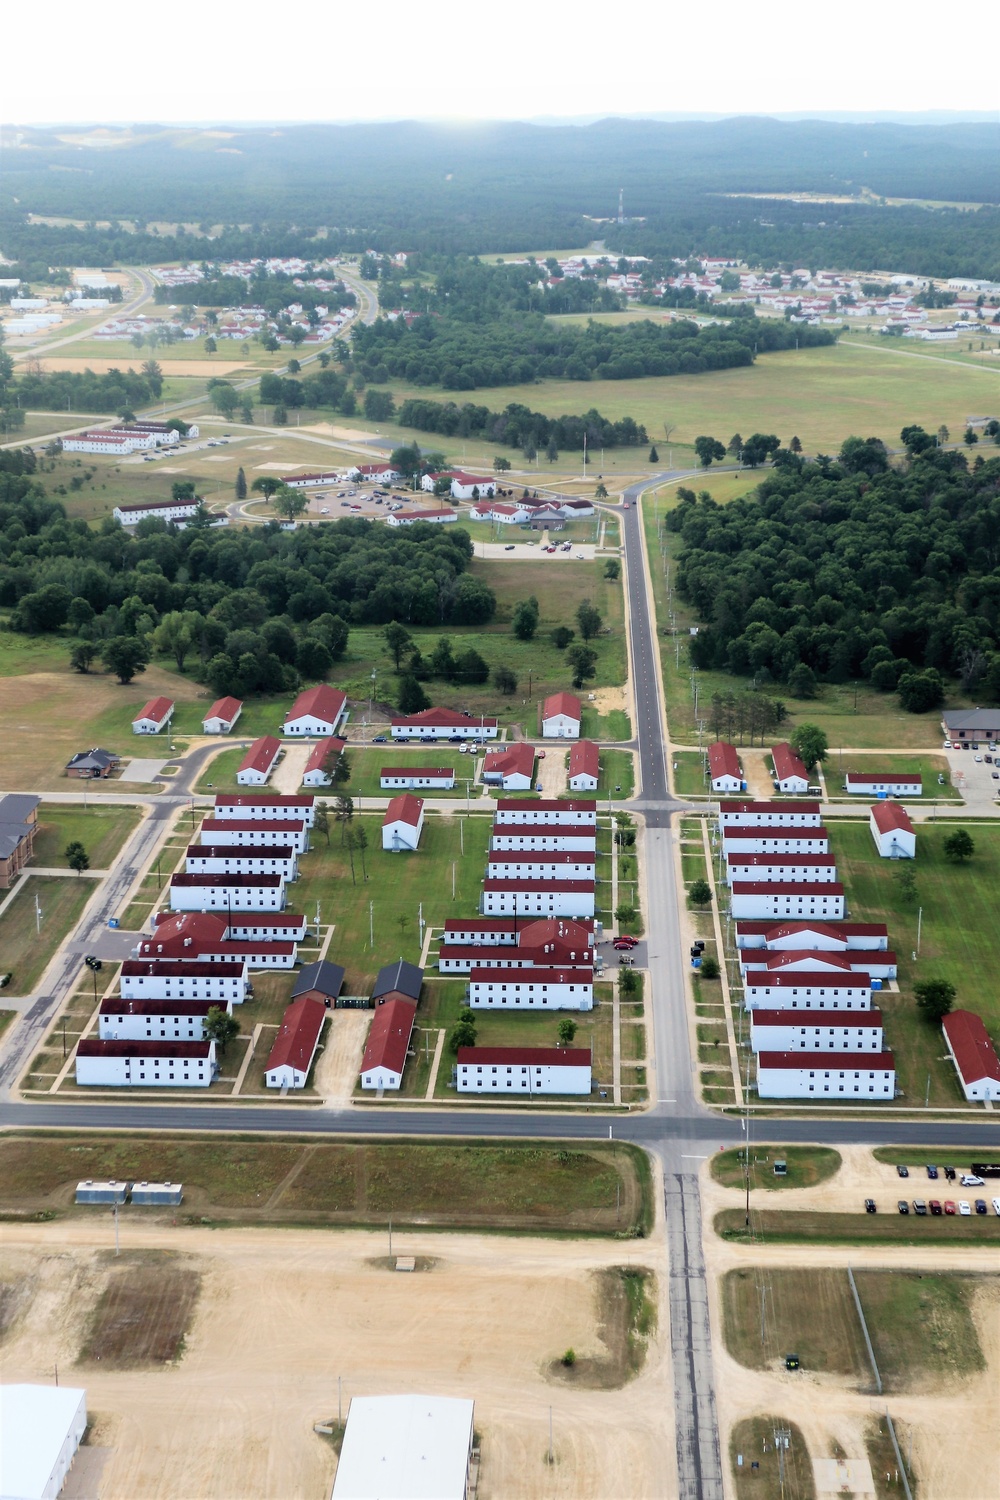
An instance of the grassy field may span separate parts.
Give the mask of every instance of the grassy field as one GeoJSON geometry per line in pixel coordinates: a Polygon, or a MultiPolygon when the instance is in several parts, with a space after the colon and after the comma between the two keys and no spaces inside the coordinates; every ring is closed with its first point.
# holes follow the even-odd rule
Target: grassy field
{"type": "Polygon", "coordinates": [[[714,1221],[715,1232],[725,1239],[741,1243],[758,1243],[762,1238],[769,1243],[822,1244],[888,1244],[910,1246],[926,1244],[1000,1244],[1000,1219],[993,1215],[921,1217],[897,1214],[888,1200],[883,1211],[870,1215],[860,1210],[856,1213],[836,1213],[771,1209],[751,1211],[751,1229],[746,1231],[744,1209],[726,1209],[717,1214],[714,1221]]]}
{"type": "Polygon", "coordinates": [[[634,793],[634,757],[632,752],[602,748],[600,756],[599,780],[595,795],[598,799],[608,796],[609,792],[615,797],[628,798],[634,793]]]}
{"type": "Polygon", "coordinates": [[[0,919],[0,966],[12,975],[9,988],[10,994],[23,995],[31,993],[61,942],[77,921],[86,903],[98,888],[93,881],[75,877],[31,877],[21,888],[0,919]],[[40,938],[36,929],[36,895],[42,912],[40,938]]]}
{"type": "MultiPolygon", "coordinates": [[[[398,767],[415,770],[423,767],[452,769],[456,777],[455,787],[449,791],[419,790],[416,794],[426,799],[464,797],[466,793],[465,778],[474,778],[477,756],[462,753],[453,746],[415,751],[408,748],[402,749],[391,743],[369,749],[348,749],[347,757],[351,770],[350,781],[340,786],[326,789],[324,794],[329,800],[341,793],[356,799],[362,796],[387,797],[395,794],[380,787],[380,772],[383,767],[398,767]]],[[[473,783],[470,789],[473,796],[478,796],[481,790],[473,783]]]]}
{"type": "Polygon", "coordinates": [[[871,1370],[845,1272],[820,1268],[798,1269],[748,1267],[730,1271],[722,1277],[721,1294],[725,1342],[731,1355],[746,1368],[758,1370],[770,1369],[789,1352],[798,1353],[806,1372],[845,1377],[866,1384],[871,1370]]]}
{"type": "Polygon", "coordinates": [[[706,765],[703,754],[697,751],[674,751],[672,757],[672,768],[673,789],[678,796],[710,796],[706,765]]]}
{"type": "Polygon", "coordinates": [[[977,823],[971,830],[976,852],[965,865],[953,865],[944,858],[943,845],[951,826],[937,822],[920,824],[915,866],[918,897],[910,903],[904,899],[890,863],[877,857],[867,824],[834,822],[830,847],[837,857],[839,874],[846,887],[852,921],[886,921],[892,946],[898,954],[899,995],[883,990],[878,1001],[885,1014],[887,1042],[896,1054],[898,1082],[911,1102],[923,1103],[929,1077],[931,1105],[962,1104],[963,1098],[939,1028],[928,1024],[916,1010],[912,997],[915,982],[943,977],[957,987],[956,1007],[966,1007],[981,1015],[991,1035],[1000,1036],[1000,997],[977,977],[995,971],[1000,955],[995,915],[1000,868],[1000,828],[977,823]],[[922,911],[920,951],[916,961],[918,915],[922,911]]]}
{"type": "MultiPolygon", "coordinates": [[[[752,1190],[776,1190],[814,1186],[833,1177],[841,1167],[841,1157],[836,1150],[821,1147],[775,1146],[769,1148],[767,1156],[762,1157],[756,1151],[751,1161],[750,1184],[752,1190]],[[785,1160],[787,1168],[787,1176],[774,1176],[774,1162],[778,1160],[785,1160]]],[[[740,1148],[716,1153],[711,1159],[711,1172],[714,1180],[724,1186],[743,1190],[745,1183],[744,1154],[740,1148]]]]}
{"type": "Polygon", "coordinates": [[[39,809],[39,824],[36,836],[34,864],[41,867],[69,867],[64,852],[68,842],[78,841],[83,844],[90,858],[91,869],[108,869],[140,819],[139,809],[117,805],[92,807],[85,810],[76,807],[42,803],[39,809]]]}
{"type": "Polygon", "coordinates": [[[76,1182],[82,1177],[181,1181],[185,1187],[185,1212],[198,1221],[202,1215],[218,1222],[384,1224],[389,1217],[397,1224],[599,1234],[649,1232],[652,1210],[648,1165],[643,1152],[620,1143],[566,1149],[534,1143],[504,1146],[475,1141],[460,1145],[402,1141],[317,1143],[313,1138],[274,1140],[255,1136],[219,1137],[152,1135],[17,1135],[0,1139],[0,1203],[4,1212],[23,1214],[45,1209],[82,1215],[96,1211],[71,1207],[76,1182]]]}
{"type": "Polygon", "coordinates": [[[924,800],[946,800],[961,801],[961,795],[951,783],[949,763],[945,755],[879,756],[875,755],[853,756],[848,751],[830,755],[824,767],[827,792],[831,797],[847,796],[845,778],[848,773],[877,776],[915,774],[922,776],[924,800]],[[939,774],[946,779],[942,786],[938,783],[939,774]]]}
{"type": "Polygon", "coordinates": [[[809,1452],[800,1429],[786,1418],[762,1415],[744,1419],[735,1424],[730,1434],[729,1447],[730,1468],[735,1488],[736,1500],[815,1500],[816,1494],[809,1452]],[[774,1439],[775,1428],[789,1433],[789,1446],[784,1455],[784,1465],[780,1466],[774,1439]],[[742,1465],[736,1461],[742,1455],[742,1465]]]}
{"type": "Polygon", "coordinates": [[[967,1170],[973,1162],[1000,1165],[1000,1150],[992,1151],[979,1148],[926,1147],[920,1148],[900,1147],[875,1147],[873,1154],[876,1160],[893,1165],[898,1163],[921,1167],[927,1162],[959,1165],[966,1163],[962,1170],[967,1170]]]}
{"type": "Polygon", "coordinates": [[[985,1369],[985,1361],[970,1306],[979,1278],[952,1274],[933,1274],[896,1268],[889,1270],[856,1270],[855,1280],[885,1390],[890,1393],[907,1392],[941,1386],[985,1369]]]}

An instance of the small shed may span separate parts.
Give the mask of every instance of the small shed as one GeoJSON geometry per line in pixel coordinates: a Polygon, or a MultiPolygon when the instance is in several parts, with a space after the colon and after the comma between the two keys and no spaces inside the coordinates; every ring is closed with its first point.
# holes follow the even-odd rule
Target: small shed
{"type": "Polygon", "coordinates": [[[731,744],[723,741],[718,741],[708,746],[708,763],[710,783],[713,791],[722,792],[738,792],[746,789],[746,782],[743,777],[737,749],[731,744]]]}
{"type": "Polygon", "coordinates": [[[88,1179],[78,1182],[75,1199],[76,1204],[99,1204],[106,1205],[123,1204],[128,1200],[129,1182],[116,1180],[100,1181],[88,1179]]]}
{"type": "Polygon", "coordinates": [[[157,734],[167,728],[174,713],[175,703],[162,695],[147,702],[132,723],[133,734],[157,734]]]}
{"type": "Polygon", "coordinates": [[[138,1206],[179,1206],[183,1200],[182,1183],[152,1183],[143,1181],[132,1184],[131,1203],[138,1206]]]}
{"type": "Polygon", "coordinates": [[[236,780],[239,785],[262,785],[266,783],[281,754],[281,742],[274,736],[263,736],[253,742],[236,773],[236,780]]]}
{"type": "Polygon", "coordinates": [[[243,702],[235,697],[228,696],[219,699],[211,706],[203,721],[203,729],[206,734],[229,734],[242,713],[243,702]]]}
{"type": "Polygon", "coordinates": [[[552,694],[544,700],[541,711],[542,735],[546,738],[578,738],[581,730],[582,710],[580,700],[573,694],[565,691],[552,694]]]}
{"type": "Polygon", "coordinates": [[[409,793],[403,793],[390,800],[384,816],[382,827],[382,849],[389,852],[412,851],[417,849],[422,831],[424,815],[424,800],[409,793]]]}
{"type": "Polygon", "coordinates": [[[345,974],[344,967],[327,960],[319,960],[302,967],[293,985],[292,992],[293,1001],[302,997],[319,1000],[326,1007],[336,1004],[342,988],[345,974]]]}
{"type": "Polygon", "coordinates": [[[568,760],[568,787],[574,791],[596,791],[599,783],[600,765],[599,748],[595,742],[582,738],[570,749],[568,760]]]}
{"type": "Polygon", "coordinates": [[[899,803],[884,801],[874,804],[870,811],[870,829],[880,856],[884,858],[915,858],[915,832],[907,811],[899,803]]]}

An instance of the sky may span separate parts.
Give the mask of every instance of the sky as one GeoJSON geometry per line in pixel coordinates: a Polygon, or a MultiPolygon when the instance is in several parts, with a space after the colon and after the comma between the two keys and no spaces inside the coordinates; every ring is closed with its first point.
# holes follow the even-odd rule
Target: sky
{"type": "Polygon", "coordinates": [[[835,111],[992,111],[1000,121],[1000,88],[993,63],[971,66],[978,46],[995,47],[996,0],[966,0],[949,46],[943,19],[926,25],[911,0],[841,0],[835,7],[782,0],[755,8],[729,0],[700,5],[634,0],[629,5],[544,5],[535,0],[378,0],[372,5],[336,5],[327,0],[302,0],[287,13],[260,0],[235,8],[200,0],[174,0],[152,12],[136,4],[100,17],[67,0],[50,0],[43,25],[9,44],[20,65],[5,67],[0,109],[5,123],[171,123],[433,119],[528,119],[674,112],[758,114],[835,111]]]}

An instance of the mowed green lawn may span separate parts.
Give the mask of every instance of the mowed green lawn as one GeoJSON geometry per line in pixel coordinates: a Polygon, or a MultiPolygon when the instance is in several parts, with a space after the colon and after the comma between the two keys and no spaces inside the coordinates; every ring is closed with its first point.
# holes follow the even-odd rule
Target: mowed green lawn
{"type": "Polygon", "coordinates": [[[367,749],[348,748],[346,755],[352,773],[348,783],[326,789],[320,794],[329,800],[342,793],[356,799],[365,796],[385,797],[395,795],[394,790],[384,790],[380,783],[381,768],[397,768],[415,772],[422,768],[450,768],[456,777],[455,786],[449,791],[418,789],[414,793],[424,798],[464,797],[466,792],[466,778],[470,778],[470,789],[474,797],[482,790],[475,787],[474,776],[478,757],[448,745],[437,749],[427,748],[417,751],[390,743],[367,749]]]}
{"type": "Polygon", "coordinates": [[[846,824],[835,819],[831,826],[831,849],[837,856],[839,874],[847,889],[850,919],[887,922],[890,946],[898,955],[900,994],[883,990],[877,1000],[886,1017],[886,1044],[896,1055],[898,1081],[909,1101],[922,1105],[930,1077],[930,1104],[941,1106],[963,1102],[940,1028],[925,1021],[914,1005],[913,985],[923,980],[945,978],[957,988],[956,1006],[980,1014],[994,1040],[1000,1043],[1000,996],[992,979],[1000,963],[1000,935],[997,923],[997,893],[1000,888],[1000,826],[970,825],[976,853],[971,861],[957,867],[945,859],[942,844],[956,825],[935,822],[917,824],[917,858],[913,865],[919,897],[912,904],[903,899],[895,874],[898,863],[878,858],[867,822],[846,824]],[[920,953],[916,960],[918,916],[920,912],[920,953]]]}
{"type": "Polygon", "coordinates": [[[289,889],[289,907],[314,917],[316,901],[320,901],[322,922],[336,925],[328,957],[346,967],[345,994],[365,994],[380,967],[399,958],[418,963],[420,954],[419,916],[439,929],[448,917],[474,915],[478,909],[491,825],[489,818],[426,816],[418,851],[391,853],[381,849],[381,816],[355,817],[348,826],[355,831],[363,827],[369,842],[365,853],[366,881],[359,854],[355,852],[353,881],[349,853],[341,841],[341,827],[331,819],[329,848],[322,837],[313,836],[313,850],[299,861],[300,879],[289,889]],[[374,947],[370,942],[370,903],[374,903],[371,920],[374,930],[374,947]],[[452,898],[453,865],[456,895],[452,898]]]}
{"type": "Polygon", "coordinates": [[[26,881],[0,919],[0,970],[11,974],[8,992],[13,995],[25,995],[31,992],[64,938],[77,921],[84,906],[98,887],[94,881],[78,877],[33,877],[26,881]],[[35,896],[42,911],[40,933],[36,929],[35,896]]]}
{"type": "Polygon", "coordinates": [[[944,755],[877,756],[873,755],[853,756],[848,752],[828,757],[824,769],[827,791],[832,796],[847,796],[845,778],[847,773],[875,776],[915,774],[922,777],[924,799],[961,801],[961,795],[951,783],[949,762],[944,755]],[[938,780],[939,775],[945,778],[943,786],[938,780]]]}
{"type": "Polygon", "coordinates": [[[73,841],[80,841],[88,853],[92,870],[108,868],[139,821],[139,809],[114,805],[84,809],[80,807],[64,806],[43,803],[39,809],[39,825],[35,840],[33,862],[36,866],[68,868],[65,852],[66,846],[73,841]]]}

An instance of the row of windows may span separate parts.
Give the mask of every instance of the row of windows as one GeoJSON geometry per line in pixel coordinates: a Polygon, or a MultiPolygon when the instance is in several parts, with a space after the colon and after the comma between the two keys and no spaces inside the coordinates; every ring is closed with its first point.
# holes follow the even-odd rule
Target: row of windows
{"type": "MultiPolygon", "coordinates": [[[[886,1094],[890,1093],[890,1086],[887,1084],[882,1087],[882,1092],[886,1094]]],[[[836,1092],[845,1093],[845,1085],[839,1085],[836,1092]]],[[[867,1092],[872,1095],[875,1091],[874,1085],[869,1085],[867,1092]]],[[[857,1093],[861,1092],[858,1084],[853,1085],[853,1092],[857,1093]]],[[[824,1085],[822,1092],[830,1092],[830,1085],[824,1085]]],[[[809,1084],[809,1092],[815,1092],[815,1085],[809,1084]]]]}
{"type": "MultiPolygon", "coordinates": [[[[825,996],[829,993],[825,986],[818,987],[808,986],[803,987],[801,991],[798,987],[788,987],[776,984],[756,984],[748,986],[749,994],[770,993],[772,989],[786,992],[793,996],[801,994],[805,996],[815,995],[820,996],[825,996]]],[[[840,985],[829,991],[832,997],[844,992],[851,993],[844,985],[840,985]]],[[[868,987],[859,982],[856,986],[851,987],[867,994],[868,987]]]]}
{"type": "MultiPolygon", "coordinates": [[[[786,997],[781,995],[782,1005],[776,1008],[792,1010],[800,1008],[806,1009],[857,1010],[869,1010],[869,994],[866,990],[863,994],[848,994],[828,999],[820,997],[814,998],[792,999],[790,1003],[785,1003],[786,997]]],[[[752,1010],[758,1007],[751,1005],[748,997],[745,1008],[752,1010]]]]}
{"type": "MultiPolygon", "coordinates": [[[[538,985],[532,984],[528,986],[526,992],[530,994],[540,989],[541,993],[548,993],[549,984],[538,985]]],[[[511,987],[520,995],[522,988],[521,984],[513,983],[511,987]]],[[[560,988],[568,988],[570,993],[575,993],[576,989],[575,983],[567,986],[560,986],[560,988]]],[[[502,992],[507,992],[508,984],[504,983],[499,986],[502,992]]],[[[488,982],[488,989],[491,993],[495,987],[492,982],[488,982]]],[[[477,987],[482,988],[484,981],[477,981],[477,987]]]]}

